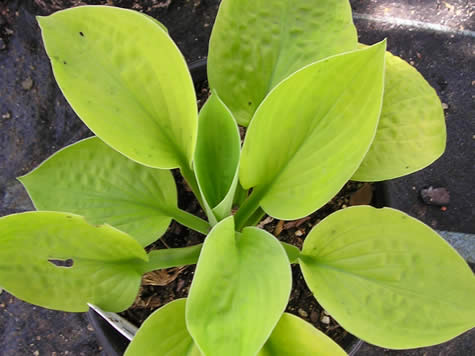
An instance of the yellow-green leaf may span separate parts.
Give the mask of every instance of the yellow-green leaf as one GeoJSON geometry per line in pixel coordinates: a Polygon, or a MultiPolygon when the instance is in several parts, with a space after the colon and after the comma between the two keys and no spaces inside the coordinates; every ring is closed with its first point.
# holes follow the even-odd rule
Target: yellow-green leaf
{"type": "Polygon", "coordinates": [[[271,335],[262,349],[257,356],[344,356],[348,354],[337,344],[325,334],[307,322],[289,313],[284,313],[271,335]]]}
{"type": "Polygon", "coordinates": [[[233,113],[239,124],[247,126],[257,108],[268,93],[282,80],[304,66],[326,57],[356,49],[357,43],[356,29],[353,24],[350,3],[346,0],[320,0],[316,1],[304,0],[283,1],[279,0],[222,0],[211,36],[208,60],[208,68],[210,87],[217,90],[221,98],[233,113]]]}
{"type": "Polygon", "coordinates": [[[262,103],[249,127],[241,155],[240,182],[244,188],[254,188],[253,194],[267,214],[283,220],[292,220],[308,215],[328,202],[352,176],[365,156],[374,137],[382,105],[385,41],[368,48],[336,56],[314,63],[297,72],[279,84],[262,103]]]}
{"type": "Polygon", "coordinates": [[[186,328],[185,317],[185,309],[186,299],[179,299],[167,304],[156,311],[147,318],[140,328],[125,352],[124,356],[200,356],[201,354],[196,346],[186,328]]]}
{"type": "Polygon", "coordinates": [[[388,208],[378,209],[367,206],[360,206],[341,210],[329,216],[316,226],[306,238],[300,258],[303,275],[308,285],[321,305],[349,332],[370,343],[386,348],[401,349],[420,347],[442,343],[475,326],[475,277],[466,263],[449,244],[430,228],[417,220],[399,211],[388,208]]]}
{"type": "Polygon", "coordinates": [[[54,212],[30,212],[0,217],[0,286],[17,297],[29,303],[52,309],[74,312],[83,312],[88,310],[88,302],[105,310],[118,312],[125,310],[134,302],[140,286],[142,265],[148,259],[145,251],[132,237],[108,225],[95,226],[88,223],[81,217],[73,214],[54,212]]]}
{"type": "MultiPolygon", "coordinates": [[[[198,356],[202,355],[187,330],[185,323],[185,299],[180,299],[169,303],[152,314],[142,325],[126,351],[125,356],[198,356]]],[[[289,313],[284,313],[264,346],[256,356],[343,356],[347,353],[339,347],[333,340],[307,322],[289,313]]],[[[234,354],[225,354],[230,356],[234,354]]]]}
{"type": "Polygon", "coordinates": [[[216,223],[216,220],[221,220],[230,214],[234,196],[238,181],[238,173],[241,145],[239,130],[231,113],[222,102],[215,92],[207,101],[201,110],[199,116],[198,136],[194,159],[195,172],[200,190],[203,197],[210,222],[216,223]]]}
{"type": "Polygon", "coordinates": [[[60,150],[27,175],[19,178],[26,188],[38,210],[63,211],[82,215],[93,224],[107,223],[133,236],[142,246],[146,246],[159,238],[166,231],[177,208],[177,196],[175,182],[169,171],[145,167],[130,160],[112,149],[96,137],[86,139],[60,150]]]}
{"type": "Polygon", "coordinates": [[[190,167],[196,138],[197,122],[197,110],[193,84],[185,61],[175,44],[161,26],[148,17],[134,11],[106,6],[82,6],[57,12],[47,17],[38,17],[47,52],[52,64],[54,74],[60,88],[73,109],[92,131],[106,143],[129,158],[147,166],[160,168],[190,167]]]}
{"type": "Polygon", "coordinates": [[[230,216],[217,224],[205,240],[190,291],[186,311],[187,326],[189,331],[202,353],[208,356],[241,356],[256,355],[268,338],[283,313],[289,297],[291,288],[291,275],[290,264],[285,251],[277,239],[265,231],[252,227],[245,228],[242,233],[235,233],[233,216],[230,216]]]}
{"type": "Polygon", "coordinates": [[[352,179],[360,181],[380,181],[400,177],[417,171],[429,165],[442,155],[445,149],[446,141],[446,131],[444,114],[440,100],[436,92],[417,70],[405,61],[398,57],[386,52],[385,90],[383,100],[383,106],[377,133],[368,153],[352,179]]]}

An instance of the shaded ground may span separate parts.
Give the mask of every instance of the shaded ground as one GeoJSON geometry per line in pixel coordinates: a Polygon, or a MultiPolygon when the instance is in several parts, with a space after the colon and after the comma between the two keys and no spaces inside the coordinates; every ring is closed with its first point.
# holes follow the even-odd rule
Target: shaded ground
{"type": "MultiPolygon", "coordinates": [[[[473,99],[474,40],[468,31],[475,31],[471,1],[453,0],[390,1],[386,0],[352,0],[354,12],[370,16],[356,16],[355,20],[362,42],[373,43],[388,36],[388,49],[414,64],[434,87],[445,104],[448,135],[447,153],[426,170],[387,183],[388,196],[393,206],[409,213],[437,229],[475,233],[475,194],[472,183],[475,172],[473,157],[475,150],[475,129],[473,99]],[[444,186],[450,191],[451,200],[445,211],[439,207],[424,205],[419,196],[419,191],[429,186],[444,186]],[[417,28],[417,22],[410,26],[400,19],[421,21],[444,26],[438,30],[417,28]]],[[[48,61],[44,52],[33,14],[45,15],[58,8],[80,3],[80,1],[31,0],[27,1],[5,1],[0,3],[0,215],[32,209],[31,205],[22,188],[13,178],[25,173],[58,149],[90,134],[66,103],[52,77],[48,61]]],[[[23,303],[3,292],[0,296],[0,355],[101,355],[90,326],[82,315],[49,311],[23,303]]],[[[100,0],[87,3],[105,3],[142,9],[164,23],[189,62],[205,56],[211,27],[219,0],[180,0],[164,1],[100,0]]],[[[367,345],[362,347],[361,355],[469,355],[475,348],[475,332],[472,330],[451,342],[440,346],[412,351],[389,351],[367,345]]]]}
{"type": "Polygon", "coordinates": [[[453,340],[440,345],[418,349],[397,351],[384,349],[366,344],[363,345],[357,355],[370,356],[468,356],[473,355],[474,350],[475,330],[472,330],[465,333],[453,340]]]}
{"type": "Polygon", "coordinates": [[[0,296],[0,352],[1,356],[44,355],[54,356],[67,355],[76,355],[81,356],[100,355],[102,348],[96,343],[94,330],[82,314],[57,312],[29,305],[3,292],[0,296]]]}

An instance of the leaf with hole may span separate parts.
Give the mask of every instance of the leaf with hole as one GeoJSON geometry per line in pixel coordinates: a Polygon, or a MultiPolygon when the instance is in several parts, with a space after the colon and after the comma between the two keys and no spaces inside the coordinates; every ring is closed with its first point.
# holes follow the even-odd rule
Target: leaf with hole
{"type": "Polygon", "coordinates": [[[147,261],[147,255],[139,243],[126,234],[108,225],[95,226],[88,223],[81,217],[73,214],[54,212],[28,212],[0,218],[0,272],[0,284],[8,291],[24,301],[47,308],[73,312],[84,312],[88,310],[88,302],[108,311],[122,311],[129,307],[134,301],[140,287],[142,265],[147,261]]]}
{"type": "Polygon", "coordinates": [[[197,110],[193,84],[184,58],[167,33],[154,21],[138,12],[106,6],[82,6],[58,12],[46,17],[38,17],[47,53],[51,61],[56,81],[73,109],[92,131],[109,145],[129,158],[147,166],[158,168],[190,167],[196,139],[197,121],[197,110]],[[146,36],[130,36],[141,33],[146,36]]]}
{"type": "Polygon", "coordinates": [[[349,332],[370,343],[386,348],[399,349],[421,347],[444,342],[475,326],[475,303],[466,301],[475,301],[475,277],[466,263],[449,244],[430,228],[417,220],[401,212],[389,208],[377,209],[366,205],[341,210],[329,216],[316,226],[306,238],[300,258],[303,275],[308,285],[321,305],[349,332]]]}
{"type": "Polygon", "coordinates": [[[254,113],[267,94],[282,80],[296,71],[309,64],[326,57],[356,49],[357,43],[356,29],[353,24],[350,5],[347,0],[322,0],[318,1],[298,0],[291,1],[271,0],[222,0],[211,36],[208,60],[209,81],[211,89],[215,89],[234,115],[240,125],[248,126],[254,113]]]}
{"type": "Polygon", "coordinates": [[[145,167],[130,160],[109,147],[96,137],[86,139],[60,150],[34,170],[19,179],[26,187],[37,209],[44,210],[69,212],[85,216],[88,221],[93,224],[107,223],[135,237],[143,247],[148,245],[165,233],[177,209],[177,196],[175,182],[169,171],[145,167]]]}
{"type": "Polygon", "coordinates": [[[440,100],[436,92],[418,71],[405,61],[398,57],[386,51],[385,88],[381,116],[376,135],[370,149],[361,165],[352,177],[353,180],[364,181],[380,181],[400,177],[417,171],[429,165],[442,155],[445,149],[446,139],[446,131],[444,114],[440,100]]]}
{"type": "Polygon", "coordinates": [[[234,231],[234,221],[232,216],[223,220],[216,225],[205,240],[190,291],[186,311],[187,326],[189,331],[202,353],[208,356],[219,355],[234,355],[239,356],[255,355],[262,347],[280,318],[287,304],[291,288],[291,273],[289,261],[285,251],[277,239],[265,231],[252,227],[245,228],[241,234],[234,231]]]}
{"type": "Polygon", "coordinates": [[[310,214],[328,202],[353,175],[366,154],[375,134],[382,103],[385,41],[368,48],[332,57],[303,68],[279,84],[263,102],[249,127],[241,155],[240,182],[244,188],[254,188],[253,194],[267,214],[282,220],[294,220],[310,214]]]}
{"type": "Polygon", "coordinates": [[[239,130],[233,116],[215,93],[208,100],[200,112],[199,119],[197,144],[194,159],[195,172],[203,199],[206,203],[209,220],[215,222],[221,220],[230,214],[238,181],[238,173],[241,145],[239,130]]]}

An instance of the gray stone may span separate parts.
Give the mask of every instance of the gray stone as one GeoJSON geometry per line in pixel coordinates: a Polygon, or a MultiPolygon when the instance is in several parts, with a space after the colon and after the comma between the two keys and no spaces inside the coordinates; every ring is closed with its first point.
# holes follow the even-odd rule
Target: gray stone
{"type": "Polygon", "coordinates": [[[0,210],[6,209],[4,210],[19,211],[17,212],[35,210],[32,202],[24,187],[23,187],[21,183],[15,180],[12,180],[6,185],[3,197],[0,201],[0,210]]]}
{"type": "Polygon", "coordinates": [[[447,188],[441,187],[435,188],[431,186],[428,188],[422,189],[420,193],[421,197],[425,204],[442,206],[450,204],[450,194],[447,188]]]}
{"type": "Polygon", "coordinates": [[[456,249],[464,259],[471,263],[475,263],[475,235],[470,234],[455,232],[441,231],[437,232],[456,249]]]}

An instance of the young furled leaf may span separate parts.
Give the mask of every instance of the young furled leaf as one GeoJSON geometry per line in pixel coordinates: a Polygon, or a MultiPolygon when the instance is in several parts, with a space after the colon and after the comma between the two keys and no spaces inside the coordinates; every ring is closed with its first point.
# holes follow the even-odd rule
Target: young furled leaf
{"type": "Polygon", "coordinates": [[[301,0],[284,1],[278,0],[222,0],[211,36],[208,60],[209,81],[211,89],[215,89],[234,115],[240,125],[248,126],[254,113],[264,98],[280,81],[308,64],[327,57],[356,49],[357,43],[356,29],[353,24],[350,3],[346,0],[321,0],[317,1],[301,0]]]}
{"type": "Polygon", "coordinates": [[[386,348],[401,349],[420,347],[442,343],[475,326],[475,277],[466,263],[448,243],[427,226],[406,214],[390,208],[377,209],[369,206],[359,206],[341,210],[329,216],[316,226],[306,238],[300,258],[303,275],[308,285],[321,305],[349,332],[370,343],[386,348]]]}
{"type": "Polygon", "coordinates": [[[140,286],[142,265],[147,261],[147,255],[139,243],[126,234],[107,225],[94,226],[86,222],[82,217],[66,213],[52,212],[29,212],[0,217],[0,285],[20,299],[46,308],[74,312],[83,312],[88,310],[88,302],[105,310],[118,312],[125,310],[134,302],[140,286]]]}
{"type": "Polygon", "coordinates": [[[214,224],[230,214],[234,196],[238,182],[238,174],[241,145],[239,130],[231,113],[222,102],[215,92],[207,101],[199,113],[198,136],[194,159],[194,167],[199,187],[205,203],[209,220],[214,224]]]}

